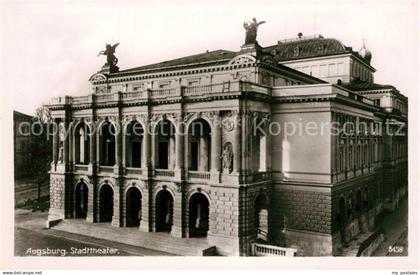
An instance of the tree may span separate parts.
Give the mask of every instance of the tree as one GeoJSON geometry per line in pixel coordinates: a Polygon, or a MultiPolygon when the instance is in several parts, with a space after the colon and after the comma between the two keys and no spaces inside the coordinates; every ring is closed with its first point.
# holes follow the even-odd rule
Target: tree
{"type": "Polygon", "coordinates": [[[47,128],[52,120],[51,116],[50,111],[46,105],[42,105],[36,109],[32,128],[33,130],[31,141],[31,152],[32,157],[31,162],[31,169],[30,173],[32,177],[34,182],[38,187],[38,201],[41,196],[41,189],[42,183],[47,182],[49,177],[48,171],[49,171],[51,160],[51,146],[52,148],[51,140],[48,134],[47,128]]]}

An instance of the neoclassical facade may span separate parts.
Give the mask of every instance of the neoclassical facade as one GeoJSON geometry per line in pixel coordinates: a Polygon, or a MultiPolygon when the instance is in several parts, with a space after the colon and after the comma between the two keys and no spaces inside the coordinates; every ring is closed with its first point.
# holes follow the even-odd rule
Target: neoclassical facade
{"type": "Polygon", "coordinates": [[[114,64],[106,65],[91,77],[92,93],[77,97],[67,96],[53,99],[49,107],[59,130],[54,133],[51,171],[49,224],[64,219],[85,219],[89,222],[109,223],[117,227],[137,227],[144,232],[166,232],[176,238],[207,238],[209,246],[215,246],[219,255],[252,255],[252,244],[261,241],[275,246],[295,248],[298,255],[312,256],[339,255],[340,249],[360,233],[374,228],[376,217],[385,210],[393,210],[407,191],[407,135],[392,135],[407,130],[407,99],[393,87],[375,84],[372,77],[364,79],[352,76],[352,69],[340,70],[341,66],[371,67],[369,60],[333,39],[300,37],[296,40],[286,41],[264,48],[255,41],[242,46],[239,52],[219,50],[121,71],[114,64]],[[301,64],[323,62],[325,58],[335,58],[333,72],[343,75],[341,79],[317,76],[292,67],[286,60],[301,64]],[[309,124],[326,128],[323,133],[311,134],[307,130],[288,135],[289,127],[306,128],[309,124]],[[380,131],[389,123],[392,133],[380,131]],[[333,133],[333,125],[338,125],[339,134],[333,133]],[[350,131],[343,131],[347,124],[352,125],[350,131]],[[311,42],[322,46],[310,47],[311,42]]]}

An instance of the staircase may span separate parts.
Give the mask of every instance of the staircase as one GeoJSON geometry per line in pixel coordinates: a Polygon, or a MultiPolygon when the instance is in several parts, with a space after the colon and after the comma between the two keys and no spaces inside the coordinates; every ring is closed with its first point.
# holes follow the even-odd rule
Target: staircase
{"type": "Polygon", "coordinates": [[[178,238],[172,237],[169,233],[161,232],[141,232],[135,227],[114,227],[107,223],[91,223],[84,220],[74,219],[67,219],[50,229],[52,230],[63,231],[86,236],[93,237],[135,246],[161,251],[177,255],[190,256],[200,256],[213,254],[215,250],[215,247],[210,246],[206,238],[178,238]]]}

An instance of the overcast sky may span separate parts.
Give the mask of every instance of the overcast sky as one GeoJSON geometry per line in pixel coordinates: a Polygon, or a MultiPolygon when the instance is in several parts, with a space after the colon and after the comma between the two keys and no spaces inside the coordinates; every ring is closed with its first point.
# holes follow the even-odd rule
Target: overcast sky
{"type": "Polygon", "coordinates": [[[296,37],[298,32],[308,35],[318,34],[339,39],[346,45],[358,50],[364,38],[373,55],[372,64],[376,69],[375,82],[395,85],[405,95],[413,94],[417,87],[417,67],[419,42],[417,1],[402,0],[394,1],[266,1],[260,0],[218,1],[84,1],[1,1],[1,84],[2,96],[13,109],[30,114],[34,113],[35,108],[52,97],[62,95],[79,95],[90,93],[89,77],[101,68],[105,61],[105,56],[97,57],[97,53],[104,48],[105,43],[120,43],[116,51],[120,69],[143,65],[215,49],[239,50],[244,41],[243,21],[254,17],[268,22],[259,28],[258,41],[263,46],[273,45],[278,40],[296,37]]]}

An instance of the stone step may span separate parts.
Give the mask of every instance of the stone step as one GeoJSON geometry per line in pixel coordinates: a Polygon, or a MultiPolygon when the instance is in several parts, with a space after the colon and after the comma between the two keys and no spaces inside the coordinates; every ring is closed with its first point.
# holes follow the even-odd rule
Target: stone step
{"type": "Polygon", "coordinates": [[[179,255],[189,255],[187,256],[202,255],[203,250],[211,247],[205,238],[176,238],[169,235],[169,233],[160,232],[152,233],[140,232],[138,228],[114,227],[109,224],[101,223],[90,223],[83,220],[65,220],[51,229],[58,230],[83,235],[120,242],[126,244],[157,250],[179,255]]]}

